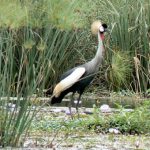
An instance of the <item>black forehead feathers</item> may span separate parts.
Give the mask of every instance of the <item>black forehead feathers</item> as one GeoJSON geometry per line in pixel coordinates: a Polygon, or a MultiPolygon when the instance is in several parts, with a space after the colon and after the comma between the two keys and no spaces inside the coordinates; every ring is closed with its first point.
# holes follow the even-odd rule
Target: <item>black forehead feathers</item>
{"type": "Polygon", "coordinates": [[[105,28],[103,29],[107,29],[107,24],[103,23],[102,26],[105,28]]]}

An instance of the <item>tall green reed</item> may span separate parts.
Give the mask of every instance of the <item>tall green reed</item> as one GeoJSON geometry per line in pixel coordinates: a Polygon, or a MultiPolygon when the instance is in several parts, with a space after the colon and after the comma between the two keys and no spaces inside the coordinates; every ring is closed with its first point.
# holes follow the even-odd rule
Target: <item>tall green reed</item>
{"type": "Polygon", "coordinates": [[[1,15],[0,20],[1,20],[0,29],[0,102],[0,112],[1,116],[0,129],[0,145],[5,146],[20,146],[23,137],[27,132],[30,126],[31,121],[37,112],[42,107],[34,107],[33,98],[36,102],[37,96],[44,96],[43,90],[46,88],[51,88],[58,78],[59,74],[60,73],[71,64],[76,56],[73,49],[77,36],[76,28],[80,27],[84,24],[77,15],[78,11],[80,11],[79,4],[73,0],[70,2],[64,0],[65,8],[62,4],[63,11],[59,11],[61,1],[45,1],[30,1],[26,0],[22,1],[16,0],[12,2],[11,0],[2,1],[0,8],[1,15]],[[60,21],[62,14],[67,14],[65,22],[60,21]],[[36,93],[37,95],[35,99],[31,96],[36,93]],[[9,14],[8,10],[14,10],[9,14]],[[15,101],[10,97],[16,97],[15,101]],[[58,16],[52,19],[53,15],[58,16]],[[77,12],[74,11],[79,8],[77,12]]]}
{"type": "Polygon", "coordinates": [[[65,60],[71,55],[72,51],[69,47],[73,42],[76,33],[67,32],[63,32],[55,28],[47,29],[44,32],[43,40],[40,34],[29,28],[25,28],[20,31],[16,30],[5,30],[1,31],[1,41],[0,45],[1,49],[0,65],[1,71],[1,79],[0,81],[2,86],[0,91],[1,99],[0,103],[1,107],[1,115],[4,116],[1,122],[1,129],[2,143],[5,145],[9,144],[15,146],[18,144],[20,137],[25,131],[30,123],[36,111],[36,109],[32,112],[31,98],[34,93],[36,93],[40,96],[43,95],[42,91],[47,87],[51,86],[57,78],[59,70],[60,70],[66,67],[65,60]],[[16,101],[11,101],[10,98],[12,96],[18,97],[16,101]],[[11,108],[11,104],[15,104],[15,108],[11,108]],[[18,42],[19,33],[21,35],[18,42]],[[38,88],[39,93],[36,92],[38,88]]]}
{"type": "Polygon", "coordinates": [[[140,64],[138,66],[134,67],[133,67],[133,71],[131,72],[131,76],[134,77],[130,79],[131,84],[127,87],[130,89],[132,88],[136,91],[139,92],[146,91],[149,87],[149,83],[150,78],[148,70],[148,63],[150,51],[149,48],[149,34],[148,36],[149,31],[150,17],[149,19],[150,4],[149,6],[150,1],[144,0],[137,0],[136,2],[133,0],[123,0],[121,1],[117,0],[109,1],[111,0],[108,0],[104,1],[96,1],[97,3],[97,7],[98,15],[101,15],[103,19],[107,22],[108,22],[111,34],[110,40],[106,45],[109,50],[109,55],[108,60],[112,63],[110,59],[114,53],[112,52],[115,51],[128,52],[132,59],[133,66],[134,66],[136,65],[133,58],[135,57],[139,60],[140,64]],[[137,72],[136,67],[139,67],[137,72]],[[139,78],[138,80],[137,74],[138,74],[139,78]]]}

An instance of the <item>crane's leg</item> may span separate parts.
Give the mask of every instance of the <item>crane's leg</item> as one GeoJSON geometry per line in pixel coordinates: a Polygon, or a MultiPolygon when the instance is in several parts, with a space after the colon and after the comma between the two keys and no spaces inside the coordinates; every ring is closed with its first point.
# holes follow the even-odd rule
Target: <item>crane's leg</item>
{"type": "Polygon", "coordinates": [[[72,105],[74,98],[74,94],[73,92],[70,98],[69,109],[69,110],[72,120],[73,118],[73,116],[71,110],[72,105]]]}
{"type": "Polygon", "coordinates": [[[80,92],[77,102],[76,107],[76,111],[78,115],[78,119],[79,117],[79,113],[78,108],[81,97],[81,93],[80,92]]]}

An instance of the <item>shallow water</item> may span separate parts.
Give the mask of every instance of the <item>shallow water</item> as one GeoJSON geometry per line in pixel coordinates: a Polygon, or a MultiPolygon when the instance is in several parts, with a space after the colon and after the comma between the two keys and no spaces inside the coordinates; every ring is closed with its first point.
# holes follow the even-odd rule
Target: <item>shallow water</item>
{"type": "MultiPolygon", "coordinates": [[[[85,96],[83,97],[82,98],[82,102],[79,106],[90,108],[92,108],[94,104],[98,107],[99,107],[104,104],[108,104],[111,108],[117,108],[119,104],[121,106],[122,106],[126,108],[134,108],[144,100],[144,99],[129,97],[103,97],[89,96],[85,96]]],[[[63,100],[62,103],[54,105],[57,106],[65,106],[67,107],[69,105],[70,101],[69,96],[68,98],[63,100]]],[[[72,104],[72,106],[75,106],[75,104],[72,104]]]]}

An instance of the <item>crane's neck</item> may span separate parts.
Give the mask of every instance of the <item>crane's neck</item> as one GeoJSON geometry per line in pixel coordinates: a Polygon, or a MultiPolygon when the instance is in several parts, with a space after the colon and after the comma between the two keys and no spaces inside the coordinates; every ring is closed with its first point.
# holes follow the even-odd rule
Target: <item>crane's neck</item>
{"type": "Polygon", "coordinates": [[[103,42],[100,36],[100,34],[98,34],[98,47],[95,57],[96,60],[100,60],[103,56],[103,52],[104,48],[103,46],[103,42]]]}
{"type": "Polygon", "coordinates": [[[100,63],[101,64],[103,57],[103,49],[104,51],[103,43],[102,39],[99,33],[98,34],[98,48],[95,56],[92,60],[92,63],[98,67],[99,67],[100,63]]]}

